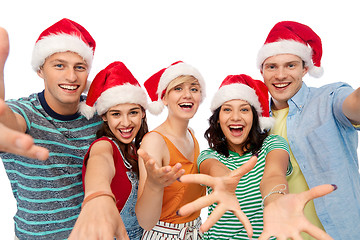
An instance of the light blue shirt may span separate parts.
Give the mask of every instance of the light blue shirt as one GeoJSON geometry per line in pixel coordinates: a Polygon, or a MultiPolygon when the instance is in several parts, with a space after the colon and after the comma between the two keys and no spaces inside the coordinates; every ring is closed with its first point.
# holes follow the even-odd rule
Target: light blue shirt
{"type": "Polygon", "coordinates": [[[293,98],[288,101],[289,109],[287,120],[287,134],[289,145],[310,188],[323,184],[335,184],[339,189],[323,197],[314,200],[315,208],[318,216],[327,233],[335,239],[352,239],[356,240],[360,239],[360,178],[357,152],[358,140],[357,129],[350,122],[342,112],[342,105],[345,98],[354,91],[348,84],[342,83],[334,83],[318,88],[307,87],[304,82],[302,87],[293,98]]]}

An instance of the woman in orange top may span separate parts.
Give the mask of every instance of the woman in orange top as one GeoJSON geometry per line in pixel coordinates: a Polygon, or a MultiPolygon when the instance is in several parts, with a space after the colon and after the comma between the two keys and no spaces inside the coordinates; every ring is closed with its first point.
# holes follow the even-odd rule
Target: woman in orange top
{"type": "Polygon", "coordinates": [[[185,173],[198,173],[196,162],[199,152],[199,145],[192,131],[188,127],[189,121],[195,114],[205,94],[205,85],[201,74],[193,67],[180,61],[174,63],[167,68],[161,70],[148,79],[144,84],[152,101],[148,108],[151,113],[160,114],[164,105],[168,107],[168,116],[164,122],[144,137],[139,152],[139,170],[140,174],[138,196],[136,207],[136,213],[139,223],[145,230],[143,239],[185,239],[190,236],[194,239],[199,239],[201,234],[197,231],[201,223],[199,211],[187,216],[177,216],[177,210],[182,206],[206,194],[205,188],[197,184],[185,184],[175,180],[185,173]]]}

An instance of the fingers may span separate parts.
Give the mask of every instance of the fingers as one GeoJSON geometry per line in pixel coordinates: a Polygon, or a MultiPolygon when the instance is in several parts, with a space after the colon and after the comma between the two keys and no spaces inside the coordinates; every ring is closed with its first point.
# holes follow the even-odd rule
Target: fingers
{"type": "Polygon", "coordinates": [[[216,201],[212,194],[211,194],[199,198],[190,203],[187,204],[181,207],[178,212],[178,215],[182,216],[186,216],[194,212],[211,205],[212,204],[216,201]]]}
{"type": "Polygon", "coordinates": [[[322,185],[320,185],[312,188],[309,190],[302,193],[301,193],[307,202],[311,200],[316,198],[321,197],[332,192],[333,191],[337,189],[336,185],[326,184],[322,185]]]}
{"type": "Polygon", "coordinates": [[[35,145],[32,138],[28,135],[8,128],[1,124],[0,125],[0,130],[1,134],[0,139],[0,150],[2,151],[11,153],[35,159],[46,160],[49,156],[49,152],[46,148],[40,147],[35,145]]]}
{"type": "Polygon", "coordinates": [[[214,177],[204,174],[185,174],[187,175],[183,175],[180,179],[181,182],[186,183],[193,183],[206,185],[212,187],[216,181],[214,177]]]}
{"type": "Polygon", "coordinates": [[[247,162],[240,167],[235,170],[232,171],[231,174],[234,177],[241,177],[253,169],[257,162],[257,158],[256,156],[252,156],[247,162]]]}
{"type": "Polygon", "coordinates": [[[246,230],[247,233],[249,238],[251,238],[253,234],[253,231],[252,226],[248,218],[247,217],[241,209],[240,209],[233,211],[234,215],[240,220],[246,230]]]}
{"type": "Polygon", "coordinates": [[[310,235],[316,239],[323,240],[332,240],[333,238],[331,236],[321,229],[317,227],[309,222],[308,221],[308,225],[307,223],[306,226],[304,230],[304,232],[308,233],[310,235]]]}
{"type": "Polygon", "coordinates": [[[204,223],[200,226],[200,231],[203,233],[209,230],[223,215],[226,211],[227,210],[221,207],[223,206],[219,205],[212,211],[212,212],[208,217],[204,223]]]}

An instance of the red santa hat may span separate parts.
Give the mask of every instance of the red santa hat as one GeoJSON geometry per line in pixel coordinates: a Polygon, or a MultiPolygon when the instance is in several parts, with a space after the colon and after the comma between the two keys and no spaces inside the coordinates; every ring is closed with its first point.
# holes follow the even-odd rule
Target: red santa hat
{"type": "Polygon", "coordinates": [[[249,76],[244,74],[238,75],[230,75],[225,78],[213,98],[210,109],[213,112],[223,104],[228,101],[237,99],[246,101],[255,108],[259,117],[259,121],[261,130],[269,129],[274,125],[274,120],[269,114],[269,102],[268,89],[262,81],[253,79],[249,76]]]}
{"type": "Polygon", "coordinates": [[[321,77],[323,73],[323,68],[321,67],[322,45],[320,37],[309,27],[300,23],[289,21],[284,21],[276,24],[269,33],[265,43],[260,50],[257,57],[257,65],[260,69],[264,61],[269,57],[280,54],[293,54],[301,58],[309,68],[309,74],[314,77],[321,77]]]}
{"type": "Polygon", "coordinates": [[[125,65],[121,62],[113,62],[97,74],[92,82],[85,102],[80,103],[80,107],[79,112],[89,120],[96,112],[101,115],[107,112],[110,107],[123,103],[132,103],[141,105],[145,109],[147,109],[147,96],[145,90],[143,90],[138,82],[125,65]]]}
{"type": "Polygon", "coordinates": [[[62,52],[71,51],[76,53],[80,55],[87,62],[88,66],[88,72],[91,68],[92,62],[96,44],[94,40],[88,31],[83,27],[77,23],[71,20],[64,18],[48,28],[42,32],[37,40],[33,50],[32,59],[31,63],[34,70],[38,71],[40,67],[44,64],[46,58],[57,52],[62,52]]]}
{"type": "Polygon", "coordinates": [[[202,100],[204,99],[206,94],[205,89],[205,84],[204,80],[202,76],[198,70],[192,66],[181,61],[177,61],[170,65],[169,67],[162,69],[153,75],[147,80],[145,81],[144,85],[152,102],[149,105],[148,109],[150,113],[157,115],[161,113],[163,109],[164,105],[163,106],[162,100],[163,94],[170,82],[179,76],[190,75],[197,79],[201,88],[201,92],[202,100]]]}

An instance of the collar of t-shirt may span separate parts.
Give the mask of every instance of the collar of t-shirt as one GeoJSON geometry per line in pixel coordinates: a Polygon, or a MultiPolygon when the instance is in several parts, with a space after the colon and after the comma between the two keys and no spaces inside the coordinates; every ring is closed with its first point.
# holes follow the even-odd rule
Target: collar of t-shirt
{"type": "MultiPolygon", "coordinates": [[[[63,115],[59,114],[52,110],[48,104],[47,103],[44,96],[44,91],[41,91],[43,92],[38,93],[38,97],[41,104],[46,113],[50,116],[58,120],[67,121],[69,121],[77,119],[80,115],[78,112],[74,114],[70,115],[63,115]]],[[[83,101],[85,97],[81,96],[79,101],[83,101]]]]}

